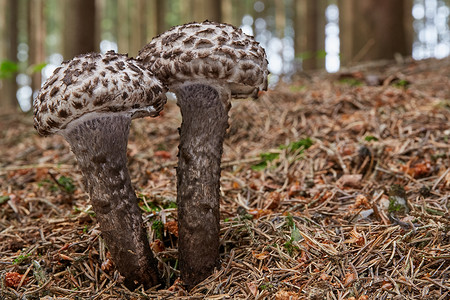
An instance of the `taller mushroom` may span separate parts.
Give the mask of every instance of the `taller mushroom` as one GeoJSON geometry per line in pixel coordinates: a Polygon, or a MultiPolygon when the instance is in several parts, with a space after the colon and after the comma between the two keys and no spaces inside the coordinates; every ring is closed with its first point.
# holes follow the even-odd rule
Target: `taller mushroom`
{"type": "Polygon", "coordinates": [[[160,282],[157,267],[157,262],[150,249],[137,198],[134,192],[127,167],[126,151],[131,120],[138,117],[158,115],[166,101],[165,89],[159,81],[150,71],[142,67],[140,63],[123,55],[109,52],[105,55],[95,54],[82,55],[63,63],[45,83],[41,89],[34,103],[34,125],[39,134],[46,136],[55,133],[61,134],[69,143],[86,180],[91,202],[99,223],[101,232],[119,272],[125,277],[125,283],[130,289],[141,283],[150,287],[160,282]]]}
{"type": "Polygon", "coordinates": [[[257,97],[258,91],[267,89],[267,61],[265,51],[254,39],[231,25],[206,21],[202,23],[192,23],[175,27],[156,37],[140,51],[137,59],[143,61],[154,74],[176,94],[182,117],[180,132],[179,159],[177,170],[177,197],[179,216],[179,254],[181,277],[186,287],[191,288],[212,273],[219,263],[219,230],[220,166],[225,134],[228,127],[228,113],[231,106],[231,97],[238,98],[257,97]]]}

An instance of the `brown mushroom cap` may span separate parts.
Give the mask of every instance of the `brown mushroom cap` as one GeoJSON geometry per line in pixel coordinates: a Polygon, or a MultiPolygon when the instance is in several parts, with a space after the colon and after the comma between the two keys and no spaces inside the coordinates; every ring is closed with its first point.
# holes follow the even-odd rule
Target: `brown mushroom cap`
{"type": "Polygon", "coordinates": [[[267,61],[265,51],[254,38],[245,34],[239,29],[231,25],[206,21],[201,23],[192,23],[174,27],[162,34],[156,37],[139,52],[138,59],[146,63],[159,79],[171,88],[186,82],[195,82],[220,84],[229,88],[234,97],[247,97],[251,95],[256,96],[258,90],[267,90],[267,61]]]}
{"type": "Polygon", "coordinates": [[[157,116],[162,109],[166,101],[166,90],[155,76],[139,62],[124,55],[109,51],[104,55],[93,53],[81,55],[63,63],[44,84],[34,102],[34,127],[43,136],[55,133],[66,128],[69,123],[89,113],[120,112],[129,113],[132,118],[148,116],[157,116]]]}

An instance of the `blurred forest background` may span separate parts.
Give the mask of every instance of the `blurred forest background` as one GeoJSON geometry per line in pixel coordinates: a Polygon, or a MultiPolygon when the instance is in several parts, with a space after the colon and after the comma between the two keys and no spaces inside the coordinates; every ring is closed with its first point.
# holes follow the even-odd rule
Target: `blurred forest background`
{"type": "Polygon", "coordinates": [[[408,56],[418,59],[433,57],[442,58],[450,55],[449,13],[450,0],[222,0],[0,0],[0,105],[2,113],[13,110],[30,111],[32,101],[42,83],[63,60],[67,60],[79,54],[94,51],[103,53],[109,50],[136,56],[138,51],[155,36],[173,26],[188,22],[208,20],[229,23],[242,28],[247,34],[254,35],[267,51],[272,84],[282,77],[289,79],[294,73],[325,68],[329,72],[336,72],[342,67],[366,61],[385,59],[395,59],[399,61],[408,56]]]}

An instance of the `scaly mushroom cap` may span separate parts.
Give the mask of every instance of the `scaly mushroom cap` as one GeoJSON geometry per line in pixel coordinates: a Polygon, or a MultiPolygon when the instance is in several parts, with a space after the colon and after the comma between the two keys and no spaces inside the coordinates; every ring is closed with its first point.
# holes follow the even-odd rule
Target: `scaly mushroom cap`
{"type": "Polygon", "coordinates": [[[166,102],[165,88],[154,75],[139,62],[124,55],[109,51],[104,55],[93,53],[81,55],[63,63],[44,84],[34,102],[34,126],[40,135],[50,135],[66,128],[69,123],[89,113],[96,112],[127,112],[134,118],[148,116],[157,116],[166,102]]]}
{"type": "Polygon", "coordinates": [[[140,51],[137,59],[145,62],[157,77],[171,88],[185,82],[213,83],[229,87],[234,97],[243,98],[251,95],[255,97],[258,91],[267,89],[267,61],[265,51],[254,38],[245,34],[239,29],[231,25],[206,21],[202,23],[192,23],[174,27],[162,34],[156,37],[140,51]]]}

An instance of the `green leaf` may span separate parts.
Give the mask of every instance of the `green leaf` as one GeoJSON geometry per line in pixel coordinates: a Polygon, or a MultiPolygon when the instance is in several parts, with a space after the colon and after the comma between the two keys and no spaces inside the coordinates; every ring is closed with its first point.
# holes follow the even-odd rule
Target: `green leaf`
{"type": "Polygon", "coordinates": [[[326,57],[327,53],[325,50],[319,50],[318,52],[317,50],[316,57],[320,59],[324,59],[326,57]]]}
{"type": "Polygon", "coordinates": [[[297,227],[296,228],[295,224],[291,232],[291,239],[294,241],[300,241],[302,238],[302,236],[299,231],[297,227]]]}
{"type": "Polygon", "coordinates": [[[37,73],[41,72],[44,67],[47,66],[47,63],[44,62],[44,63],[35,64],[30,66],[32,74],[33,73],[37,73]]]}
{"type": "Polygon", "coordinates": [[[8,196],[0,196],[0,205],[7,202],[9,199],[10,201],[10,197],[8,196]]]}
{"type": "Polygon", "coordinates": [[[400,88],[407,88],[410,84],[411,83],[406,80],[402,79],[401,80],[395,81],[391,84],[395,87],[400,88]]]}
{"type": "Polygon", "coordinates": [[[13,77],[14,73],[18,72],[19,67],[18,64],[12,61],[8,60],[4,60],[0,62],[0,79],[8,78],[6,79],[8,79],[13,77]]]}
{"type": "Polygon", "coordinates": [[[23,263],[27,258],[31,256],[31,253],[27,253],[29,254],[21,255],[20,255],[15,259],[13,261],[14,264],[19,265],[23,263]]]}
{"type": "Polygon", "coordinates": [[[364,140],[369,142],[372,141],[379,141],[377,140],[379,139],[374,136],[369,136],[371,135],[367,136],[363,139],[366,139],[364,140]]]}
{"type": "Polygon", "coordinates": [[[309,138],[302,139],[298,141],[290,143],[288,146],[283,145],[279,147],[281,148],[279,149],[288,149],[288,150],[293,152],[301,148],[307,149],[311,146],[313,145],[313,141],[308,137],[309,138]]]}
{"type": "Polygon", "coordinates": [[[288,215],[286,217],[286,225],[290,228],[294,228],[295,225],[292,215],[288,213],[288,215]]]}
{"type": "Polygon", "coordinates": [[[274,153],[268,152],[266,153],[262,153],[260,154],[261,162],[251,167],[252,170],[259,171],[264,170],[267,166],[267,162],[268,162],[272,161],[279,157],[279,153],[274,153]]]}
{"type": "Polygon", "coordinates": [[[161,240],[163,236],[164,227],[164,223],[163,222],[158,220],[153,222],[151,227],[155,232],[156,238],[161,240]]]}
{"type": "Polygon", "coordinates": [[[263,161],[264,162],[261,162],[255,165],[251,166],[251,169],[255,171],[260,171],[264,170],[267,166],[267,162],[263,161]]]}
{"type": "Polygon", "coordinates": [[[60,186],[60,188],[70,194],[75,193],[73,192],[77,189],[76,187],[73,183],[73,179],[69,177],[63,176],[62,176],[57,180],[60,186]]]}
{"type": "Polygon", "coordinates": [[[353,87],[364,85],[363,84],[360,80],[352,78],[344,78],[338,81],[341,83],[347,84],[353,87]]]}

